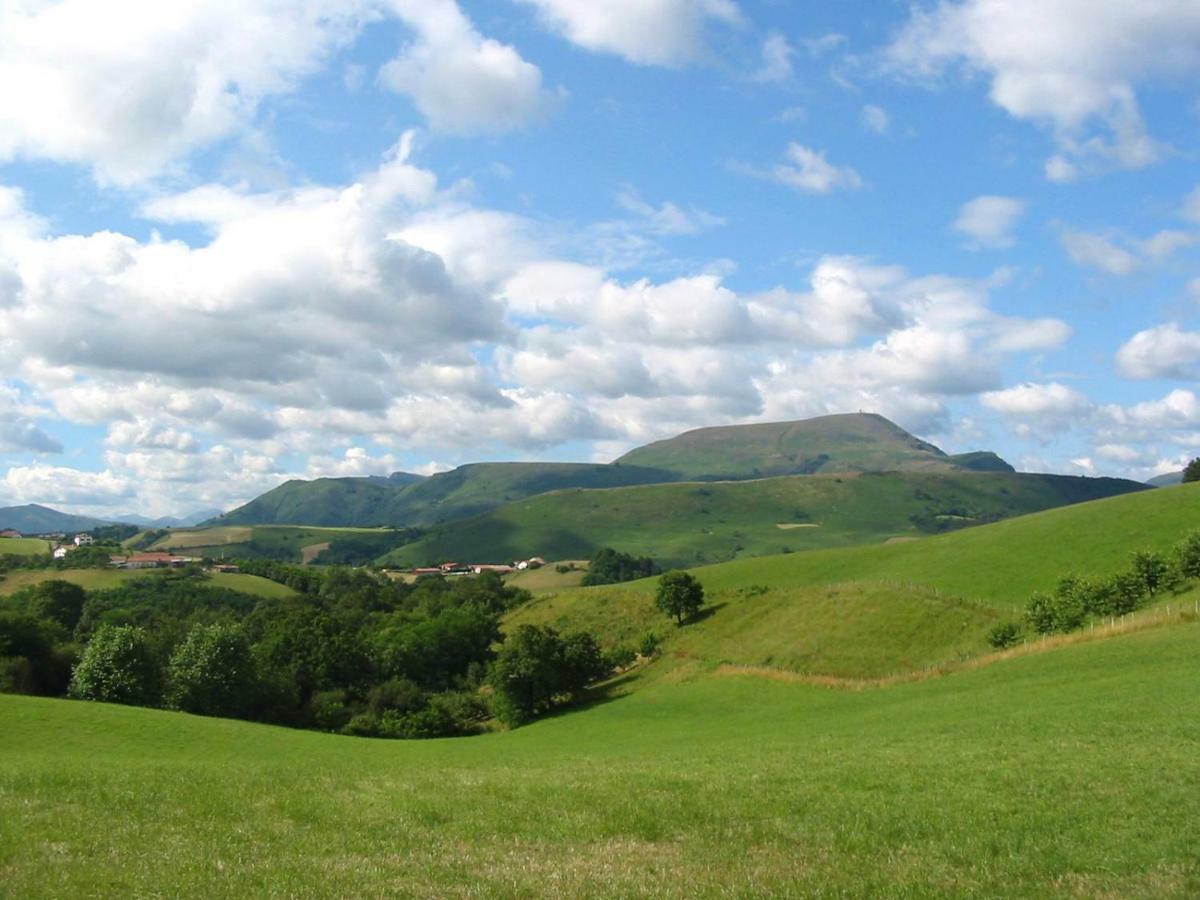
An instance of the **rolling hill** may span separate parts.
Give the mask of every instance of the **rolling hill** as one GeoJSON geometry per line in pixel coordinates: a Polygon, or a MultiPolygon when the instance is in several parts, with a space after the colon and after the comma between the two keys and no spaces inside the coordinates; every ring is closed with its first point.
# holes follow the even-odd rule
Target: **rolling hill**
{"type": "Polygon", "coordinates": [[[476,518],[444,525],[393,551],[382,561],[399,567],[446,561],[501,562],[538,555],[548,559],[586,558],[605,545],[671,566],[689,566],[734,558],[874,542],[937,533],[1055,507],[1148,488],[1130,481],[1002,472],[973,472],[930,469],[904,472],[782,477],[738,482],[675,483],[610,489],[557,491],[508,504],[476,518]]]}
{"type": "Polygon", "coordinates": [[[545,463],[475,463],[426,478],[398,473],[388,478],[329,478],[312,481],[292,480],[208,523],[226,525],[283,524],[290,525],[427,527],[479,515],[504,504],[551,491],[575,488],[588,489],[667,483],[689,480],[749,480],[771,475],[877,471],[1012,471],[1012,467],[993,454],[979,451],[951,457],[876,414],[851,414],[787,423],[703,429],[632,451],[613,464],[545,463]]]}

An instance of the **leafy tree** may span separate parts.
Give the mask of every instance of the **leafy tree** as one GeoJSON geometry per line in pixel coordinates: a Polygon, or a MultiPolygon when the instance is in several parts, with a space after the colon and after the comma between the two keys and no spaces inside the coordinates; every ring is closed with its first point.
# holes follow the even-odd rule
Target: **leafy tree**
{"type": "Polygon", "coordinates": [[[78,624],[82,615],[87,596],[83,588],[73,583],[62,580],[55,579],[41,582],[31,587],[23,596],[31,613],[39,618],[46,619],[56,622],[69,632],[73,632],[78,624]]]}
{"type": "Polygon", "coordinates": [[[1180,575],[1186,578],[1200,578],[1200,531],[1192,531],[1176,548],[1176,564],[1180,575]]]}
{"type": "Polygon", "coordinates": [[[1142,551],[1131,554],[1131,570],[1142,582],[1145,586],[1146,592],[1152,597],[1159,590],[1170,586],[1170,567],[1167,560],[1161,553],[1142,551]]]}
{"type": "Polygon", "coordinates": [[[653,560],[647,557],[638,558],[607,547],[598,551],[591,560],[588,569],[583,578],[582,585],[589,586],[625,582],[659,574],[661,570],[653,560]]]}
{"type": "Polygon", "coordinates": [[[692,575],[683,571],[675,570],[663,574],[659,579],[655,602],[656,607],[666,614],[675,618],[677,625],[682,625],[685,620],[695,615],[704,604],[704,589],[700,582],[692,575]]]}
{"type": "Polygon", "coordinates": [[[103,626],[94,634],[73,674],[69,690],[70,695],[79,699],[136,705],[154,705],[159,698],[161,681],[159,665],[151,650],[146,632],[141,628],[126,626],[103,626]]]}
{"type": "Polygon", "coordinates": [[[1016,645],[1020,639],[1020,626],[1016,623],[1010,622],[997,625],[989,632],[988,641],[991,647],[998,649],[1004,649],[1016,645]]]}
{"type": "Polygon", "coordinates": [[[493,709],[496,716],[506,725],[517,726],[548,710],[562,698],[570,699],[590,683],[608,674],[608,668],[593,636],[582,632],[563,636],[548,626],[521,625],[509,636],[500,649],[490,677],[494,692],[493,709]]]}
{"type": "Polygon", "coordinates": [[[1032,628],[1039,634],[1049,634],[1056,630],[1057,618],[1054,598],[1046,594],[1038,592],[1032,596],[1027,606],[1025,616],[1032,628]]]}
{"type": "Polygon", "coordinates": [[[1200,481],[1200,456],[1191,460],[1185,467],[1183,471],[1182,482],[1189,483],[1200,481]]]}
{"type": "Polygon", "coordinates": [[[240,626],[233,624],[196,625],[174,652],[167,667],[167,683],[164,699],[169,707],[192,713],[211,716],[242,717],[252,708],[258,681],[256,668],[249,644],[240,626]]]}
{"type": "Polygon", "coordinates": [[[59,696],[66,692],[76,651],[74,645],[60,643],[63,629],[58,624],[38,619],[26,613],[11,611],[0,611],[0,692],[59,696]]]}

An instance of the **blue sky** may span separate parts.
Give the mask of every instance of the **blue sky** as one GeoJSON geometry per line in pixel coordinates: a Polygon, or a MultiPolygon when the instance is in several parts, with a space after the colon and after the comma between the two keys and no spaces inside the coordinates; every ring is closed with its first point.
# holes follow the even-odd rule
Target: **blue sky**
{"type": "Polygon", "coordinates": [[[950,451],[993,448],[1022,469],[1143,478],[1177,468],[1200,450],[1200,172],[1197,167],[1200,7],[1184,0],[959,0],[955,2],[798,4],[744,0],[214,0],[173,3],[0,2],[0,505],[35,501],[92,513],[177,513],[236,504],[290,477],[428,472],[479,459],[611,459],[631,446],[698,426],[875,410],[950,451]]]}

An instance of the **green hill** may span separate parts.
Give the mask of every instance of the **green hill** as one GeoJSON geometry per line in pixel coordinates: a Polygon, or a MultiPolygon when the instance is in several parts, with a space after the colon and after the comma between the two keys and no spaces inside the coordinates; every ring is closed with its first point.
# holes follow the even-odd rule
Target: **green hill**
{"type": "MultiPolygon", "coordinates": [[[[984,652],[990,626],[1017,618],[1033,592],[1051,590],[1062,575],[1108,576],[1126,567],[1133,550],[1168,550],[1200,524],[1200,484],[1146,491],[1043,512],[917,541],[740,560],[692,570],[705,587],[713,613],[685,630],[671,629],[653,605],[655,580],[545,593],[511,615],[510,626],[524,622],[595,631],[607,645],[634,644],[650,630],[667,637],[667,651],[701,663],[735,662],[838,677],[880,677],[984,652]]],[[[1162,598],[1192,609],[1200,594],[1162,598]]]]}
{"type": "Polygon", "coordinates": [[[290,481],[208,523],[224,525],[278,524],[283,525],[427,527],[479,515],[510,502],[556,490],[605,488],[699,480],[748,480],[766,476],[840,472],[915,470],[932,471],[1013,471],[1009,465],[992,453],[978,452],[949,456],[878,415],[855,414],[825,417],[798,422],[703,429],[635,450],[610,465],[567,463],[476,463],[426,478],[398,474],[387,478],[334,478],[290,481]]]}
{"type": "Polygon", "coordinates": [[[269,559],[298,563],[365,564],[413,537],[403,530],[375,528],[216,525],[187,529],[144,532],[125,543],[140,550],[171,551],[215,559],[269,559]]]}
{"type": "Polygon", "coordinates": [[[604,546],[655,559],[664,565],[687,566],[736,558],[866,543],[936,533],[1115,494],[1147,489],[1142,485],[1122,480],[947,470],[817,476],[795,476],[737,482],[678,483],[600,490],[573,490],[544,494],[508,504],[479,517],[442,526],[388,554],[384,562],[401,567],[446,561],[501,562],[538,555],[548,559],[585,559],[604,546]]]}
{"type": "Polygon", "coordinates": [[[618,460],[620,464],[655,468],[672,473],[681,480],[722,480],[824,472],[879,471],[960,468],[1011,472],[1013,468],[993,454],[978,452],[952,457],[879,415],[859,413],[818,417],[803,421],[703,428],[633,450],[618,460]]]}

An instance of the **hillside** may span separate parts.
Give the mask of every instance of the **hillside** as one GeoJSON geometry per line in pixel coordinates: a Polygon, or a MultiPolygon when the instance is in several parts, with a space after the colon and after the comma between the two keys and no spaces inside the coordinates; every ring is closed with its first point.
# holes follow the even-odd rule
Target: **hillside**
{"type": "Polygon", "coordinates": [[[1187,897],[1200,889],[1193,848],[1200,842],[1199,696],[1194,687],[1200,624],[1183,624],[1054,650],[938,679],[874,690],[846,691],[719,674],[660,681],[608,702],[508,733],[469,739],[419,742],[373,741],[99,704],[0,695],[0,868],[7,893],[24,898],[95,895],[236,897],[276,893],[310,896],[557,896],[598,897],[790,896],[1187,897]]]}
{"type": "Polygon", "coordinates": [[[931,444],[917,438],[880,415],[859,413],[818,417],[803,421],[703,428],[632,450],[617,461],[621,464],[655,468],[669,472],[681,480],[723,480],[824,472],[880,471],[960,468],[991,471],[1013,471],[1012,467],[993,454],[980,451],[951,457],[931,444]]]}
{"type": "Polygon", "coordinates": [[[603,546],[654,559],[667,566],[690,566],[735,558],[885,541],[892,538],[915,537],[1146,488],[1134,482],[1045,475],[945,470],[820,476],[792,476],[752,481],[668,484],[586,491],[560,491],[511,503],[479,517],[442,526],[389,554],[384,561],[399,567],[449,561],[501,562],[538,555],[548,559],[588,558],[603,546]]]}
{"type": "Polygon", "coordinates": [[[1154,477],[1148,480],[1146,483],[1156,487],[1166,487],[1176,485],[1182,483],[1183,477],[1183,473],[1181,469],[1180,471],[1168,473],[1154,477]]]}
{"type": "Polygon", "coordinates": [[[787,423],[703,429],[632,451],[613,464],[545,463],[475,463],[426,478],[395,475],[390,478],[346,478],[290,481],[210,522],[225,525],[280,524],[298,525],[427,527],[479,515],[510,502],[556,490],[605,488],[696,480],[749,480],[766,476],[840,472],[915,470],[928,471],[1013,471],[1009,465],[992,453],[978,452],[949,456],[878,415],[854,414],[787,423]]]}
{"type": "Polygon", "coordinates": [[[412,538],[408,532],[385,528],[333,528],[278,526],[242,526],[218,525],[189,529],[144,532],[127,541],[126,545],[140,550],[171,551],[215,559],[270,559],[288,562],[322,563],[363,565],[412,538]]]}
{"type": "Polygon", "coordinates": [[[68,514],[37,504],[0,508],[0,529],[15,529],[27,534],[54,533],[62,532],[67,533],[87,531],[111,523],[106,521],[90,517],[68,514]]]}
{"type": "Polygon", "coordinates": [[[467,465],[414,482],[367,478],[319,479],[315,481],[291,481],[212,521],[211,525],[296,524],[331,526],[365,526],[382,525],[421,527],[476,515],[507,502],[554,490],[573,487],[606,487],[659,482],[670,478],[660,473],[635,467],[566,463],[480,463],[467,465]]]}

